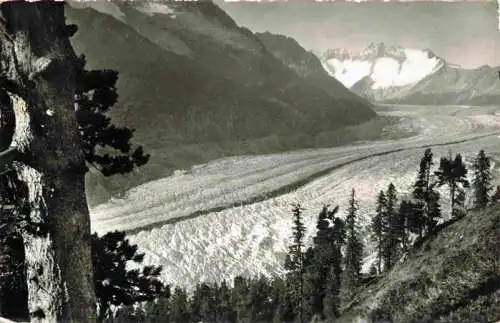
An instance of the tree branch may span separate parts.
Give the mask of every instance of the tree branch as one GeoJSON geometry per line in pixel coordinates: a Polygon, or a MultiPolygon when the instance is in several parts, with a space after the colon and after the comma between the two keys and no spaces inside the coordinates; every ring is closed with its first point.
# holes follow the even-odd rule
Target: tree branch
{"type": "Polygon", "coordinates": [[[11,168],[6,168],[6,169],[0,172],[0,176],[2,176],[9,173],[10,172],[14,170],[11,168]]]}
{"type": "Polygon", "coordinates": [[[16,148],[12,147],[0,152],[0,167],[10,163],[16,160],[18,160],[21,154],[20,153],[16,148]]]}

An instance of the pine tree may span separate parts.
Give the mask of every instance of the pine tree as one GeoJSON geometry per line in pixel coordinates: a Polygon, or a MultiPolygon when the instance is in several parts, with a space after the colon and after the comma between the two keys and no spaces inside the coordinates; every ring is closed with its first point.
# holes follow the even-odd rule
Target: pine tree
{"type": "Polygon", "coordinates": [[[118,306],[122,305],[127,306],[139,302],[151,300],[161,296],[168,296],[170,288],[166,286],[158,279],[163,267],[145,266],[141,269],[127,269],[127,262],[131,261],[141,265],[145,254],[137,253],[137,245],[131,245],[123,232],[115,231],[106,234],[99,238],[96,234],[92,235],[92,259],[94,267],[94,277],[96,294],[99,307],[99,317],[101,321],[109,314],[110,305],[118,306]]]}
{"type": "Polygon", "coordinates": [[[451,217],[455,217],[463,214],[459,208],[463,207],[463,203],[465,199],[465,193],[464,188],[469,188],[469,183],[467,179],[467,169],[464,164],[461,155],[457,154],[453,160],[450,155],[448,158],[444,157],[440,159],[440,167],[435,173],[438,179],[438,186],[447,185],[450,191],[451,209],[451,217]]]}
{"type": "Polygon", "coordinates": [[[491,183],[492,177],[490,169],[491,163],[490,158],[486,156],[484,150],[481,150],[478,154],[473,164],[474,172],[473,186],[474,190],[474,207],[480,209],[485,208],[490,200],[490,193],[492,189],[491,183]]]}
{"type": "Polygon", "coordinates": [[[292,230],[293,242],[289,249],[289,254],[285,263],[285,269],[289,270],[291,280],[290,284],[293,289],[293,295],[297,310],[298,317],[300,322],[304,322],[303,311],[304,287],[304,243],[305,227],[302,218],[302,212],[303,210],[299,203],[293,206],[293,211],[294,225],[292,230]]]}
{"type": "MultiPolygon", "coordinates": [[[[408,231],[412,233],[417,234],[420,239],[422,239],[424,231],[426,226],[427,220],[425,216],[423,215],[424,211],[424,205],[425,201],[417,200],[415,201],[406,201],[406,218],[408,231]]],[[[403,212],[404,210],[399,209],[403,212]]]]}
{"type": "Polygon", "coordinates": [[[399,229],[399,222],[397,208],[397,194],[395,186],[391,182],[387,188],[386,195],[387,201],[386,216],[388,225],[387,225],[385,234],[384,253],[384,270],[390,269],[393,265],[399,251],[400,236],[398,235],[399,229]]]}
{"type": "Polygon", "coordinates": [[[425,228],[427,233],[432,232],[435,228],[438,222],[441,217],[440,194],[434,188],[436,183],[432,183],[427,196],[427,204],[425,219],[425,228]]]}
{"type": "Polygon", "coordinates": [[[251,322],[271,322],[273,318],[274,311],[272,299],[272,294],[271,285],[266,277],[262,276],[257,279],[253,279],[251,282],[250,293],[251,302],[252,306],[251,322]]]}
{"type": "Polygon", "coordinates": [[[388,219],[394,218],[397,212],[397,206],[398,202],[397,193],[396,189],[393,183],[389,183],[386,193],[387,205],[386,210],[388,219]]]}
{"type": "MultiPolygon", "coordinates": [[[[189,304],[187,295],[185,290],[181,288],[176,287],[170,299],[170,319],[172,323],[177,323],[188,322],[190,317],[189,310],[189,304]]],[[[164,320],[164,318],[159,317],[160,320],[164,320]]]]}
{"type": "Polygon", "coordinates": [[[174,318],[173,311],[174,307],[178,304],[178,299],[176,293],[178,292],[176,287],[176,289],[171,297],[165,297],[163,296],[153,301],[149,301],[144,304],[144,310],[146,314],[146,322],[159,322],[161,321],[175,323],[181,323],[178,319],[174,318]]]}
{"type": "Polygon", "coordinates": [[[150,155],[144,154],[142,146],[132,149],[131,140],[135,130],[124,127],[117,127],[111,123],[111,119],[108,115],[109,111],[117,101],[118,97],[116,90],[116,85],[118,78],[118,72],[113,70],[85,70],[86,60],[82,54],[79,58],[79,66],[77,75],[76,102],[75,114],[83,144],[83,151],[87,164],[92,166],[98,170],[105,176],[109,176],[117,174],[125,174],[131,172],[135,167],[139,167],[147,163],[150,155]]]}
{"type": "Polygon", "coordinates": [[[335,272],[335,268],[331,268],[328,273],[327,278],[325,282],[325,288],[326,292],[323,301],[323,318],[336,318],[340,316],[340,306],[341,302],[340,293],[341,288],[340,283],[340,279],[335,272]]]}
{"type": "Polygon", "coordinates": [[[408,247],[408,239],[409,239],[407,230],[408,224],[408,220],[412,211],[412,205],[409,201],[403,200],[400,205],[395,222],[395,233],[399,240],[401,247],[401,251],[406,252],[408,247]]]}
{"type": "Polygon", "coordinates": [[[9,168],[11,174],[27,186],[23,195],[28,205],[26,216],[34,230],[21,231],[25,253],[24,264],[28,278],[25,282],[29,295],[27,299],[31,321],[94,321],[96,317],[94,288],[91,269],[92,265],[90,233],[90,218],[85,193],[85,163],[73,109],[74,104],[76,56],[68,38],[74,34],[74,26],[66,26],[63,3],[1,2],[0,9],[2,32],[0,36],[0,64],[2,68],[0,87],[0,173],[9,168]]]}
{"type": "Polygon", "coordinates": [[[338,211],[338,206],[330,211],[326,205],[318,216],[316,236],[313,239],[313,247],[308,249],[306,256],[305,268],[307,280],[307,287],[306,296],[309,301],[307,305],[307,318],[316,315],[321,317],[325,316],[326,312],[338,314],[338,309],[340,304],[338,300],[338,295],[340,287],[340,280],[342,261],[341,247],[344,242],[345,235],[344,222],[339,218],[334,216],[338,211]],[[325,312],[325,303],[328,307],[325,312]],[[329,301],[324,301],[326,297],[329,301]]]}
{"type": "Polygon", "coordinates": [[[383,255],[383,251],[385,240],[385,233],[387,230],[387,200],[384,191],[380,191],[377,200],[376,213],[372,220],[371,226],[372,236],[372,240],[376,243],[377,256],[377,260],[376,264],[377,272],[380,274],[382,270],[381,269],[383,255]]]}
{"type": "Polygon", "coordinates": [[[231,323],[236,322],[236,318],[237,314],[234,309],[234,304],[232,303],[230,290],[225,281],[223,281],[220,286],[218,292],[218,310],[217,308],[218,315],[218,319],[220,323],[231,323]]]}
{"type": "Polygon", "coordinates": [[[330,264],[328,262],[331,255],[331,243],[329,231],[330,231],[328,216],[329,211],[326,205],[322,210],[318,217],[317,226],[317,231],[316,235],[313,239],[313,247],[308,250],[311,257],[306,258],[312,258],[306,269],[308,274],[309,282],[311,286],[307,294],[310,295],[310,310],[311,314],[321,314],[323,311],[323,299],[325,296],[325,288],[324,284],[327,272],[330,264]]]}
{"type": "Polygon", "coordinates": [[[139,323],[143,322],[144,319],[143,314],[140,310],[140,308],[135,309],[133,305],[129,305],[127,306],[123,306],[119,308],[116,312],[114,317],[104,322],[121,323],[131,323],[129,322],[139,323]]]}
{"type": "Polygon", "coordinates": [[[353,188],[351,195],[345,223],[346,225],[346,247],[344,260],[345,262],[345,268],[342,277],[342,288],[343,300],[347,302],[351,301],[360,283],[360,274],[362,266],[363,250],[363,245],[358,231],[357,218],[357,212],[358,208],[354,190],[353,188]]]}
{"type": "MultiPolygon", "coordinates": [[[[340,307],[341,303],[340,294],[342,285],[341,284],[343,269],[342,267],[343,261],[342,249],[346,243],[346,225],[343,219],[336,217],[333,220],[333,224],[331,234],[332,247],[331,266],[326,279],[326,291],[323,306],[325,317],[336,317],[340,316],[340,307]]],[[[362,248],[362,244],[359,242],[357,246],[362,248]]]]}
{"type": "Polygon", "coordinates": [[[322,298],[324,298],[324,286],[321,286],[318,284],[319,280],[319,273],[315,270],[314,265],[314,261],[309,261],[313,259],[312,257],[313,249],[309,247],[306,253],[305,260],[304,277],[304,316],[307,321],[317,313],[323,307],[319,305],[320,299],[322,304],[322,298]]]}
{"type": "Polygon", "coordinates": [[[214,287],[204,283],[197,285],[194,292],[191,300],[190,313],[193,320],[197,321],[208,322],[212,323],[216,322],[217,317],[216,312],[216,303],[214,295],[214,287]]]}
{"type": "Polygon", "coordinates": [[[203,321],[202,310],[203,305],[202,292],[202,288],[201,284],[196,284],[192,295],[189,300],[189,312],[192,320],[196,322],[203,321]]]}
{"type": "Polygon", "coordinates": [[[276,312],[274,317],[273,322],[278,323],[286,323],[293,322],[296,316],[295,313],[294,303],[290,293],[286,282],[280,278],[275,278],[272,283],[274,296],[273,297],[276,301],[276,312]]]}
{"type": "MultiPolygon", "coordinates": [[[[45,144],[50,141],[50,145],[36,153],[38,157],[29,159],[41,161],[47,158],[57,171],[53,174],[66,174],[58,177],[48,174],[54,170],[45,169],[38,175],[30,175],[31,179],[19,177],[13,169],[5,172],[2,162],[0,173],[0,193],[3,197],[10,196],[7,201],[0,201],[22,208],[14,199],[21,198],[29,209],[25,217],[18,217],[15,224],[20,228],[11,234],[19,236],[24,235],[25,249],[40,243],[27,240],[39,240],[44,231],[64,229],[63,233],[50,232],[50,236],[68,240],[52,242],[69,253],[60,254],[61,262],[53,267],[53,262],[60,259],[49,260],[50,254],[43,255],[40,251],[28,251],[28,255],[37,255],[38,259],[24,259],[24,255],[12,266],[23,266],[33,273],[43,270],[47,272],[59,266],[68,282],[42,281],[43,277],[58,277],[58,274],[46,275],[27,281],[31,294],[30,301],[31,312],[43,313],[48,320],[53,316],[64,317],[72,313],[77,317],[81,314],[88,319],[95,318],[94,308],[88,304],[95,302],[91,272],[86,274],[82,268],[90,268],[91,256],[89,234],[85,233],[85,228],[90,228],[85,193],[84,176],[89,170],[88,166],[96,167],[104,176],[128,173],[147,162],[149,157],[141,147],[132,148],[131,141],[134,130],[113,125],[108,114],[118,97],[116,91],[117,72],[109,70],[85,70],[85,56],[77,58],[68,47],[69,58],[65,53],[59,61],[66,61],[62,70],[49,72],[58,74],[59,78],[50,78],[50,82],[42,86],[33,83],[25,94],[5,92],[3,86],[0,92],[0,152],[10,146],[14,128],[8,123],[14,123],[15,117],[11,110],[12,98],[20,105],[26,100],[22,97],[29,93],[32,101],[41,88],[47,99],[31,104],[29,111],[18,111],[26,114],[23,118],[33,120],[32,129],[25,129],[25,134],[36,141],[39,136],[45,144]],[[45,179],[54,177],[55,183],[45,182],[25,187],[36,187],[40,192],[31,192],[19,186],[39,177],[45,179]],[[57,288],[52,294],[47,286],[56,284],[68,285],[69,297],[60,297],[54,292],[65,288],[57,288]],[[56,116],[50,125],[40,116],[45,115],[45,108],[56,116]],[[31,212],[42,218],[42,222],[51,224],[30,224],[31,212]],[[50,304],[49,309],[44,309],[33,301],[40,297],[45,299],[44,306],[50,304]],[[48,85],[66,78],[65,87],[48,85]],[[38,129],[46,128],[54,138],[45,137],[38,129]],[[31,202],[30,196],[41,196],[31,202]],[[57,302],[69,302],[58,307],[57,302]],[[47,210],[47,204],[53,208],[47,210]],[[59,313],[51,312],[55,308],[59,313]]],[[[64,26],[64,7],[25,5],[15,7],[3,6],[1,10],[13,13],[19,10],[17,17],[26,19],[27,24],[21,23],[26,27],[40,19],[43,26],[55,25],[45,30],[31,26],[28,33],[44,32],[45,37],[61,36],[65,39],[76,32],[76,25],[64,26]],[[53,33],[59,29],[63,33],[53,33]]],[[[49,47],[56,44],[55,38],[43,46],[48,45],[46,52],[54,52],[49,47]]],[[[16,24],[21,22],[9,13],[6,17],[16,24]]],[[[18,305],[29,301],[26,294],[23,300],[17,300],[18,305]]],[[[17,53],[30,53],[30,48],[25,48],[17,53]]],[[[30,168],[33,173],[38,166],[32,164],[30,168]]],[[[54,254],[52,245],[47,250],[54,254]]],[[[32,42],[20,41],[27,46],[32,42]]],[[[19,253],[15,249],[8,252],[19,253]]],[[[21,157],[23,163],[28,160],[21,157]]],[[[24,166],[16,168],[21,171],[24,166]]],[[[20,31],[15,34],[25,34],[20,31]]]]}
{"type": "Polygon", "coordinates": [[[416,202],[409,204],[415,208],[420,208],[419,210],[415,209],[411,212],[410,226],[415,225],[415,227],[411,228],[412,232],[418,233],[421,238],[424,230],[428,232],[432,231],[437,223],[437,219],[441,217],[441,212],[439,202],[439,193],[434,190],[435,184],[433,180],[432,168],[433,164],[433,155],[431,149],[427,148],[421,160],[416,182],[413,185],[414,189],[412,195],[416,202]],[[415,218],[417,217],[422,217],[423,219],[415,218]]]}
{"type": "MultiPolygon", "coordinates": [[[[99,311],[99,320],[103,320],[110,315],[109,309],[111,305],[118,306],[128,306],[140,302],[152,300],[158,297],[169,297],[169,287],[164,285],[159,279],[162,268],[153,266],[145,266],[141,269],[127,269],[127,262],[133,262],[137,264],[142,264],[145,255],[137,252],[137,245],[131,245],[124,232],[114,231],[100,237],[95,234],[91,235],[92,248],[93,276],[99,311]]],[[[11,283],[6,287],[16,291],[10,294],[17,305],[11,313],[17,317],[24,317],[28,316],[26,304],[27,293],[24,270],[17,270],[9,274],[8,279],[1,281],[11,283]]],[[[23,250],[22,239],[17,235],[8,235],[7,240],[10,254],[15,251],[16,260],[9,263],[20,265],[16,268],[23,268],[22,254],[23,250]],[[9,241],[15,237],[14,243],[9,241]]],[[[10,289],[2,289],[7,291],[10,289]]]]}
{"type": "Polygon", "coordinates": [[[233,287],[231,291],[231,302],[234,306],[235,310],[237,314],[237,322],[246,322],[250,321],[251,315],[251,308],[252,306],[250,296],[250,290],[248,282],[245,278],[238,276],[233,279],[233,287]]]}
{"type": "Polygon", "coordinates": [[[209,317],[211,321],[216,323],[220,321],[219,314],[218,310],[220,301],[218,297],[219,295],[218,293],[219,287],[217,283],[215,283],[210,286],[209,308],[209,317]]]}
{"type": "Polygon", "coordinates": [[[433,164],[433,156],[432,152],[430,148],[425,150],[424,155],[421,160],[416,182],[414,183],[413,197],[417,199],[423,200],[425,201],[427,197],[427,193],[429,190],[431,183],[431,168],[433,164]]]}
{"type": "Polygon", "coordinates": [[[217,317],[216,309],[217,305],[216,302],[215,293],[216,287],[210,285],[205,283],[200,283],[202,284],[197,284],[190,302],[190,315],[192,319],[197,322],[199,321],[212,323],[217,321],[217,317]]]}

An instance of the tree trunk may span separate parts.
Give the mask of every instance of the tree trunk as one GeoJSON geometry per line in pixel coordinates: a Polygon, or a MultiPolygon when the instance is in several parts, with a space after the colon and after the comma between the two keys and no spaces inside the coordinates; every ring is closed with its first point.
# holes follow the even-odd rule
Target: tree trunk
{"type": "Polygon", "coordinates": [[[450,218],[453,219],[455,216],[455,183],[451,183],[450,185],[450,189],[451,205],[451,214],[450,218]]]}
{"type": "Polygon", "coordinates": [[[382,257],[382,243],[379,238],[378,244],[378,248],[377,263],[378,274],[380,275],[382,273],[381,269],[382,257]]]}
{"type": "Polygon", "coordinates": [[[9,149],[0,154],[0,163],[13,160],[13,168],[24,187],[26,207],[23,211],[26,221],[23,236],[25,246],[28,292],[28,307],[32,321],[92,322],[96,320],[95,297],[94,293],[90,243],[90,221],[84,187],[85,163],[74,110],[75,75],[76,57],[68,38],[62,3],[40,3],[8,2],[0,5],[2,17],[0,62],[2,69],[1,91],[10,98],[6,104],[15,116],[15,127],[9,149]]]}

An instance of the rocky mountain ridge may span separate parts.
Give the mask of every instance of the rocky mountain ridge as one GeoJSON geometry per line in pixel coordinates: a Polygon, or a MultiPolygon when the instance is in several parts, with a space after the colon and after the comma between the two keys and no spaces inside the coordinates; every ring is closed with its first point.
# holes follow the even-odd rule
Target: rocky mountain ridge
{"type": "Polygon", "coordinates": [[[331,49],[320,55],[324,67],[330,75],[338,80],[357,94],[375,102],[432,105],[489,105],[498,103],[500,98],[500,80],[498,76],[498,68],[483,66],[473,69],[466,69],[448,62],[429,49],[409,49],[396,46],[389,46],[383,43],[373,43],[360,53],[352,53],[345,49],[331,49]]]}

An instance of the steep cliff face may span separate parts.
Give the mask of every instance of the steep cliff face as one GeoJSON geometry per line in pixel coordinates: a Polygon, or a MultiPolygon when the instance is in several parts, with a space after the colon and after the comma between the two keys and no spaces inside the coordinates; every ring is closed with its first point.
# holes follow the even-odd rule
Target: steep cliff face
{"type": "Polygon", "coordinates": [[[342,49],[332,49],[321,55],[324,66],[331,76],[342,82],[346,86],[359,95],[374,101],[392,103],[443,105],[481,105],[496,104],[500,98],[499,90],[500,86],[500,80],[495,67],[485,66],[474,69],[466,69],[450,64],[430,50],[409,49],[386,45],[382,43],[373,44],[359,54],[354,54],[342,49]]]}
{"type": "Polygon", "coordinates": [[[446,227],[433,237],[424,241],[382,278],[360,291],[356,301],[339,322],[495,322],[500,320],[500,255],[498,247],[500,242],[500,207],[497,205],[484,211],[472,212],[465,217],[446,227]]]}
{"type": "Polygon", "coordinates": [[[248,30],[240,27],[223,11],[211,2],[120,2],[92,3],[67,6],[67,17],[81,28],[72,41],[78,52],[85,52],[90,68],[111,68],[119,71],[118,91],[120,95],[119,103],[112,113],[114,120],[137,129],[135,137],[152,155],[151,161],[132,182],[136,183],[161,176],[174,169],[205,161],[208,155],[216,158],[233,152],[224,146],[226,142],[244,142],[272,135],[284,136],[338,129],[344,126],[361,123],[375,116],[369,103],[352,94],[338,82],[328,82],[328,86],[311,81],[312,75],[319,74],[322,79],[325,73],[316,64],[305,79],[297,71],[272,53],[259,38],[248,30]],[[190,147],[181,152],[178,147],[190,147]]]}

